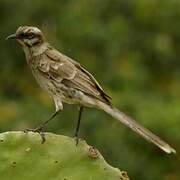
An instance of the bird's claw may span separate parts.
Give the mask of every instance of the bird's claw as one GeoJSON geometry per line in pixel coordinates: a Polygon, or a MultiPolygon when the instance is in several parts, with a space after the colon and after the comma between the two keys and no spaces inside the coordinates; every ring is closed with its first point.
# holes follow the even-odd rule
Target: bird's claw
{"type": "Polygon", "coordinates": [[[28,128],[24,130],[24,133],[32,132],[39,133],[39,134],[41,138],[41,142],[42,144],[46,141],[44,132],[43,131],[43,127],[38,127],[34,129],[30,129],[28,128]]]}
{"type": "Polygon", "coordinates": [[[75,142],[76,146],[78,145],[79,141],[79,140],[78,136],[74,135],[76,136],[73,138],[75,138],[75,142]]]}

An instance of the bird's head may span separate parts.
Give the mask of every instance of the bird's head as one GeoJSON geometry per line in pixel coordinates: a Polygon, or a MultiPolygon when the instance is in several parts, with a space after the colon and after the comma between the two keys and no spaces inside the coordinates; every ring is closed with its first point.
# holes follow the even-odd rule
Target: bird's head
{"type": "Polygon", "coordinates": [[[36,27],[26,26],[21,26],[17,29],[16,33],[13,34],[7,37],[6,39],[15,39],[22,45],[26,47],[32,47],[41,45],[45,40],[43,33],[42,34],[41,30],[36,27]]]}

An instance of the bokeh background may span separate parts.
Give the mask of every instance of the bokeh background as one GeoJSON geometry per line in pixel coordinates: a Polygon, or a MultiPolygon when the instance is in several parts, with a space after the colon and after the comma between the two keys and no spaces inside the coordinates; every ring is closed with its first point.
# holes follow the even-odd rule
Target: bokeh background
{"type": "MultiPolygon", "coordinates": [[[[135,0],[59,0],[55,1],[47,0],[0,0],[0,131],[19,130],[29,127],[35,127],[47,118],[54,110],[52,101],[48,96],[36,83],[26,63],[23,51],[16,42],[5,41],[5,37],[14,32],[21,25],[29,25],[36,26],[42,29],[51,44],[64,53],[77,60],[94,75],[101,85],[112,98],[115,105],[125,112],[130,115],[165,139],[180,152],[180,62],[179,58],[180,54],[180,0],[135,0]]],[[[94,109],[86,109],[84,113],[80,131],[80,136],[86,139],[88,143],[98,148],[105,158],[110,164],[128,172],[131,179],[138,180],[180,180],[180,158],[179,153],[176,155],[167,155],[154,146],[150,144],[120,123],[104,113],[94,109]]],[[[54,121],[49,124],[46,131],[73,136],[77,117],[77,106],[64,105],[64,110],[54,121]]]]}

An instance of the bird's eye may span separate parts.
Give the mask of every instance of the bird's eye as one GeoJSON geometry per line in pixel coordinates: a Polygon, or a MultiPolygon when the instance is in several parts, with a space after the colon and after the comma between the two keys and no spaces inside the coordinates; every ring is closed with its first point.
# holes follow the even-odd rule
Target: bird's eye
{"type": "Polygon", "coordinates": [[[32,33],[28,33],[27,35],[26,33],[26,38],[29,39],[30,39],[34,38],[34,34],[32,33]]]}
{"type": "Polygon", "coordinates": [[[20,38],[23,39],[30,39],[34,38],[34,33],[22,33],[21,35],[20,33],[20,38]]]}

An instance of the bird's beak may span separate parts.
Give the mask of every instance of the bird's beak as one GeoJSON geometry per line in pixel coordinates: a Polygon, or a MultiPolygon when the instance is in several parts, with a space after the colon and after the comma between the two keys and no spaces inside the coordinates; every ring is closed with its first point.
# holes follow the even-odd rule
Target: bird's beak
{"type": "Polygon", "coordinates": [[[16,34],[12,34],[8,36],[7,35],[6,40],[12,39],[16,39],[16,37],[17,39],[16,34]]]}

